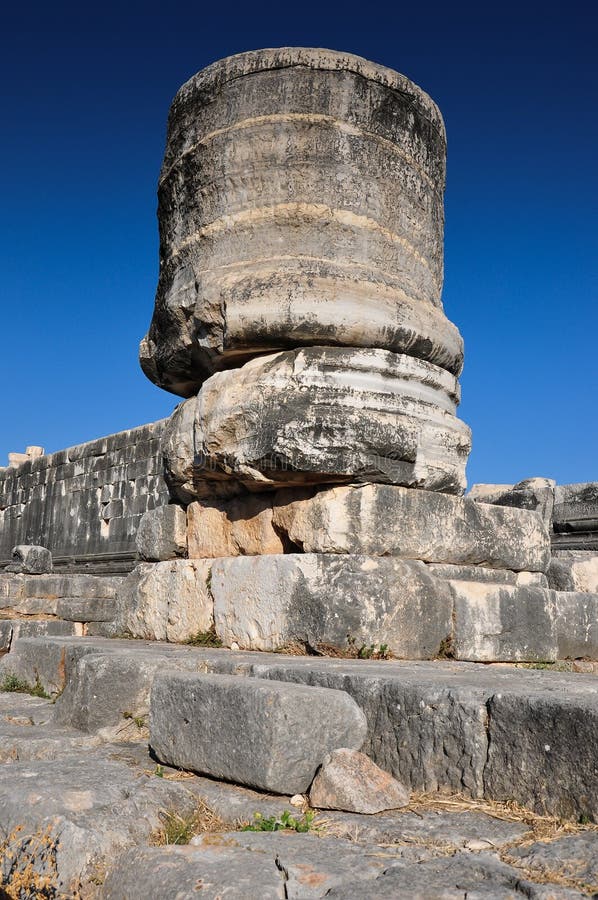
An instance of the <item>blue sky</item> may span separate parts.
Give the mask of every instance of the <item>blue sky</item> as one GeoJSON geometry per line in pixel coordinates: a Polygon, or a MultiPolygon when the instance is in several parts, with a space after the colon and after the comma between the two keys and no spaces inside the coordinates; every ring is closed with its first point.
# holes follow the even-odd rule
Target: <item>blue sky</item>
{"type": "Polygon", "coordinates": [[[0,358],[0,465],[9,451],[40,443],[51,451],[168,415],[178,400],[147,382],[137,364],[137,346],[151,318],[157,270],[156,183],[163,151],[168,107],[177,88],[196,71],[222,56],[258,47],[292,45],[321,46],[354,52],[404,72],[432,95],[446,118],[448,141],[444,309],[464,334],[466,349],[461,417],[472,426],[474,447],[468,470],[469,481],[511,482],[538,474],[568,481],[598,480],[597,352],[598,65],[596,61],[598,6],[589,2],[372,4],[347,2],[257,3],[106,3],[25,3],[3,13],[0,55],[3,98],[0,228],[2,338],[0,358]]]}

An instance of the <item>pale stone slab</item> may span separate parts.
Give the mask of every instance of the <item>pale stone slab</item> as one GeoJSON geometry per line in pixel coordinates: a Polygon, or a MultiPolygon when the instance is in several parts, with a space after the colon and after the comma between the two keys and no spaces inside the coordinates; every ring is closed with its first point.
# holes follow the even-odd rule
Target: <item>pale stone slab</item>
{"type": "Polygon", "coordinates": [[[452,651],[456,659],[487,662],[492,661],[554,661],[560,655],[555,627],[553,592],[535,587],[504,585],[466,581],[452,581],[455,600],[452,651]]]}
{"type": "Polygon", "coordinates": [[[184,641],[198,633],[209,631],[213,624],[212,601],[209,589],[209,565],[199,560],[172,560],[156,563],[143,563],[137,566],[125,580],[118,594],[118,611],[115,626],[116,632],[150,640],[184,641]]]}
{"type": "Polygon", "coordinates": [[[388,557],[324,554],[289,554],[276,556],[240,557],[215,561],[212,568],[211,589],[214,600],[214,617],[216,632],[225,645],[255,650],[275,650],[295,641],[316,648],[320,643],[348,649],[348,637],[359,645],[386,645],[397,657],[418,659],[434,657],[451,634],[452,597],[449,583],[433,577],[423,563],[388,557]]]}
{"type": "Polygon", "coordinates": [[[306,792],[322,759],[335,748],[343,746],[359,750],[366,736],[366,716],[345,692],[236,676],[166,673],[155,677],[152,687],[150,707],[150,743],[158,759],[165,763],[230,781],[279,793],[292,794],[306,792]]]}
{"type": "Polygon", "coordinates": [[[167,481],[173,494],[185,503],[190,497],[203,498],[245,488],[260,490],[283,486],[339,482],[386,482],[462,494],[465,484],[464,470],[471,444],[470,429],[454,415],[460,392],[455,378],[440,368],[408,356],[377,350],[322,347],[285,352],[252,360],[241,367],[214,375],[204,383],[197,397],[178,407],[165,432],[163,447],[167,481]]]}
{"type": "Polygon", "coordinates": [[[244,555],[276,554],[284,552],[283,542],[273,525],[272,497],[268,495],[250,495],[225,502],[209,504],[200,502],[191,503],[187,510],[188,546],[189,558],[211,558],[244,555]]]}
{"type": "Polygon", "coordinates": [[[535,586],[545,588],[549,587],[547,576],[541,572],[514,571],[507,569],[488,568],[480,565],[467,565],[439,564],[429,563],[428,567],[431,573],[437,577],[460,581],[489,582],[505,584],[535,586]]]}
{"type": "Polygon", "coordinates": [[[51,551],[42,546],[32,545],[18,545],[12,549],[11,564],[6,567],[6,571],[11,573],[29,575],[39,575],[51,573],[53,567],[51,551]]]}
{"type": "Polygon", "coordinates": [[[447,494],[383,484],[345,486],[322,490],[310,498],[295,500],[291,490],[275,495],[273,520],[276,527],[287,534],[289,540],[307,552],[334,553],[359,553],[384,556],[390,555],[423,560],[427,562],[471,565],[520,571],[545,571],[550,561],[550,538],[540,517],[536,513],[479,503],[447,494]]]}
{"type": "Polygon", "coordinates": [[[183,508],[175,504],[169,504],[145,512],[141,517],[136,536],[136,546],[138,554],[143,560],[154,561],[168,560],[187,555],[186,515],[183,508]]]}

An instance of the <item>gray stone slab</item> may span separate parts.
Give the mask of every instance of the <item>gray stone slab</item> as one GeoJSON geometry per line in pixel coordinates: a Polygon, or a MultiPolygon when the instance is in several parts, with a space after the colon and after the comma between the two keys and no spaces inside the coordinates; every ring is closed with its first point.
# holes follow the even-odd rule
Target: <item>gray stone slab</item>
{"type": "Polygon", "coordinates": [[[366,733],[365,715],[345,692],[233,676],[166,673],[156,675],[153,683],[150,707],[150,741],[157,758],[166,763],[223,779],[277,793],[293,794],[306,792],[323,758],[337,747],[360,748],[366,733]]]}
{"type": "Polygon", "coordinates": [[[561,836],[553,840],[540,841],[513,848],[509,853],[515,863],[537,872],[548,879],[563,876],[583,882],[595,892],[598,886],[598,833],[593,830],[579,833],[561,836]]]}
{"type": "Polygon", "coordinates": [[[218,560],[212,566],[211,584],[216,632],[225,645],[250,649],[275,650],[295,641],[315,647],[324,643],[346,649],[348,636],[359,645],[386,645],[399,658],[429,658],[437,655],[451,633],[453,601],[449,585],[441,579],[434,578],[423,563],[391,557],[374,557],[332,554],[288,554],[275,556],[246,557],[218,560]]]}
{"type": "Polygon", "coordinates": [[[430,563],[428,567],[431,573],[437,577],[449,580],[470,581],[474,582],[534,586],[548,588],[548,580],[546,574],[539,572],[517,572],[507,569],[490,568],[479,565],[472,566],[430,563]]]}
{"type": "Polygon", "coordinates": [[[547,574],[550,586],[556,590],[598,593],[598,553],[578,551],[572,551],[572,555],[565,557],[560,556],[552,558],[547,574]]]}
{"type": "Polygon", "coordinates": [[[553,610],[552,615],[559,659],[579,659],[598,660],[598,593],[553,591],[552,595],[553,601],[553,610]]]}
{"type": "Polygon", "coordinates": [[[187,551],[186,524],[186,514],[183,508],[174,504],[170,504],[145,511],[141,518],[135,539],[137,551],[142,559],[155,561],[172,559],[186,555],[187,551]]]}

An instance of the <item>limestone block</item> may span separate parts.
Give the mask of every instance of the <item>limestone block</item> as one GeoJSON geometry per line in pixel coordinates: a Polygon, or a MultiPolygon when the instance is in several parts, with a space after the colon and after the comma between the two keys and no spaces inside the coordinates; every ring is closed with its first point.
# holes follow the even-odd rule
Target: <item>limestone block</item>
{"type": "Polygon", "coordinates": [[[51,573],[53,568],[51,552],[45,547],[34,545],[18,545],[12,549],[12,559],[10,565],[6,567],[5,571],[10,573],[30,575],[38,575],[51,573]]]}
{"type": "Polygon", "coordinates": [[[559,659],[574,659],[579,658],[591,660],[598,660],[598,593],[574,592],[551,591],[553,602],[552,615],[557,643],[559,659]]]}
{"type": "Polygon", "coordinates": [[[294,500],[292,491],[282,491],[275,496],[273,518],[275,526],[306,552],[335,553],[358,553],[419,559],[427,562],[472,565],[521,571],[544,571],[550,562],[550,542],[548,533],[539,515],[523,510],[477,503],[468,498],[455,497],[448,494],[383,484],[345,486],[321,490],[311,498],[294,500]]]}
{"type": "Polygon", "coordinates": [[[226,647],[235,644],[244,649],[259,650],[276,650],[294,641],[316,647],[321,643],[346,649],[348,635],[359,645],[387,645],[397,657],[417,659],[435,657],[451,632],[452,599],[449,583],[432,577],[423,563],[388,557],[324,554],[287,554],[274,556],[240,557],[215,561],[212,567],[211,588],[214,599],[214,617],[216,632],[226,647]]]}
{"type": "Polygon", "coordinates": [[[572,591],[598,593],[598,552],[573,551],[569,557],[558,556],[552,558],[547,574],[550,586],[556,590],[563,591],[572,591]]]}
{"type": "Polygon", "coordinates": [[[462,362],[462,343],[456,328],[446,320],[441,306],[445,137],[441,115],[432,100],[404,76],[355,56],[320,49],[286,48],[248,52],[216,63],[193,77],[177,94],[170,113],[166,151],[159,183],[160,271],[153,321],[139,351],[144,373],[159,386],[185,397],[195,394],[204,379],[220,367],[240,363],[259,352],[309,344],[379,347],[424,358],[457,374],[462,362]]]}
{"type": "Polygon", "coordinates": [[[479,484],[473,485],[467,496],[471,499],[480,502],[535,511],[540,514],[547,529],[551,530],[552,519],[555,496],[556,482],[552,479],[536,477],[524,480],[514,485],[501,485],[479,484]]]}
{"type": "Polygon", "coordinates": [[[145,560],[167,560],[187,555],[186,526],[186,513],[179,505],[171,504],[149,510],[142,515],[136,537],[136,547],[141,558],[145,560]]]}
{"type": "Polygon", "coordinates": [[[357,751],[343,748],[334,751],[326,757],[310,788],[310,805],[317,809],[338,809],[354,813],[373,814],[402,807],[408,805],[410,800],[409,791],[393,777],[381,769],[364,754],[357,751]]]}
{"type": "Polygon", "coordinates": [[[198,633],[208,631],[213,624],[212,601],[208,587],[209,565],[199,560],[174,560],[155,563],[143,563],[137,566],[125,580],[118,594],[118,611],[115,628],[121,633],[140,638],[178,642],[184,641],[198,633]]]}
{"type": "Polygon", "coordinates": [[[164,763],[268,791],[287,794],[303,793],[309,788],[318,767],[326,755],[338,747],[360,748],[366,736],[366,718],[353,699],[345,692],[232,675],[209,675],[168,672],[156,675],[152,687],[150,706],[150,744],[157,758],[164,763]]]}
{"type": "Polygon", "coordinates": [[[470,447],[470,430],[454,415],[460,392],[455,377],[429,363],[385,351],[319,347],[281,353],[253,360],[239,368],[213,375],[203,386],[198,396],[180,407],[167,429],[164,453],[169,487],[182,501],[192,493],[199,498],[219,493],[226,478],[230,484],[244,485],[254,490],[327,482],[358,481],[389,482],[461,494],[465,484],[464,470],[470,447]]]}
{"type": "Polygon", "coordinates": [[[452,651],[456,659],[482,662],[503,661],[507,662],[524,661],[555,661],[558,657],[558,643],[555,629],[553,592],[535,587],[503,585],[465,581],[452,581],[455,599],[452,651]]]}
{"type": "Polygon", "coordinates": [[[547,576],[543,573],[539,572],[514,571],[506,569],[493,569],[477,565],[431,564],[427,565],[430,572],[436,577],[459,581],[490,582],[504,584],[534,586],[544,588],[549,588],[547,576]]]}
{"type": "Polygon", "coordinates": [[[267,495],[247,495],[227,502],[208,504],[200,502],[191,503],[187,510],[187,519],[189,558],[210,558],[243,555],[275,554],[284,552],[283,544],[272,523],[272,497],[267,495]]]}

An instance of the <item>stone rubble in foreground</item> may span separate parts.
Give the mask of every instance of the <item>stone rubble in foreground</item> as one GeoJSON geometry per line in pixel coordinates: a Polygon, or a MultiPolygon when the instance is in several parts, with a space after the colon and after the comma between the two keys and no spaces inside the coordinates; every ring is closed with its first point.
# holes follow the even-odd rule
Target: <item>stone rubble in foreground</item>
{"type": "MultiPolygon", "coordinates": [[[[40,680],[56,693],[61,670],[68,683],[56,702],[19,693],[0,693],[0,805],[3,829],[0,859],[0,882],[10,897],[149,898],[233,897],[244,900],[264,898],[358,897],[435,898],[470,895],[554,899],[590,896],[598,889],[598,828],[588,825],[552,826],[534,818],[482,800],[452,800],[460,783],[450,779],[448,750],[461,770],[461,787],[472,781],[472,752],[487,722],[474,735],[475,703],[489,693],[500,724],[500,700],[506,700],[508,721],[534,741],[528,698],[536,693],[540,707],[553,699],[550,720],[566,717],[571,743],[581,737],[568,706],[583,708],[585,716],[598,712],[598,678],[528,671],[460,664],[403,664],[301,659],[127,642],[60,639],[25,639],[1,662],[4,676],[22,642],[20,672],[39,663],[40,680]],[[118,662],[125,658],[125,642],[146,672],[184,671],[236,671],[239,684],[286,675],[290,682],[351,681],[353,695],[367,715],[371,742],[382,740],[381,701],[371,696],[377,684],[388,714],[400,692],[420,710],[420,722],[413,727],[412,741],[426,728],[435,759],[427,760],[429,780],[445,768],[445,791],[425,800],[415,795],[404,809],[372,815],[327,811],[317,813],[308,833],[238,831],[240,826],[279,817],[286,811],[300,820],[302,815],[289,796],[266,794],[168,767],[147,750],[147,716],[131,685],[124,687],[118,662]],[[100,721],[82,723],[69,703],[69,685],[80,676],[77,666],[97,654],[105,670],[115,663],[114,680],[96,684],[96,693],[107,692],[104,719],[111,705],[120,721],[107,738],[100,721]],[[167,822],[191,823],[186,845],[164,845],[167,822]],[[430,720],[418,695],[445,712],[430,720]],[[562,696],[563,680],[576,684],[568,701],[562,696]],[[453,679],[450,691],[439,686],[453,679]]],[[[554,744],[555,770],[537,769],[537,782],[567,780],[565,747],[554,744]]],[[[406,762],[417,749],[404,732],[397,735],[406,762]]],[[[532,764],[518,754],[517,766],[532,764]]]]}

